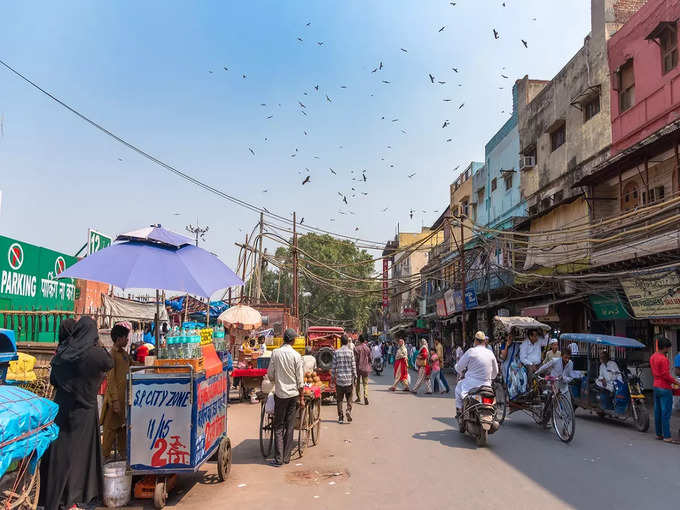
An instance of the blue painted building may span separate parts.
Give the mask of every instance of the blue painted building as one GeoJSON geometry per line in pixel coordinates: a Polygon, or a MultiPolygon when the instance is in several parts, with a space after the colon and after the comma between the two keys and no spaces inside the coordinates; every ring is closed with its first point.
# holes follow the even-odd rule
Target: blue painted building
{"type": "MultiPolygon", "coordinates": [[[[516,84],[513,88],[513,112],[510,118],[485,145],[485,165],[473,175],[472,190],[476,224],[498,230],[512,229],[519,218],[526,216],[526,203],[521,199],[520,184],[520,147],[518,125],[518,92],[516,84]]],[[[502,269],[510,265],[511,255],[503,243],[495,241],[490,234],[486,243],[491,243],[491,247],[487,249],[490,261],[479,259],[478,274],[483,274],[483,278],[476,278],[471,281],[471,286],[480,294],[489,290],[501,289],[513,283],[512,272],[502,269]]]]}

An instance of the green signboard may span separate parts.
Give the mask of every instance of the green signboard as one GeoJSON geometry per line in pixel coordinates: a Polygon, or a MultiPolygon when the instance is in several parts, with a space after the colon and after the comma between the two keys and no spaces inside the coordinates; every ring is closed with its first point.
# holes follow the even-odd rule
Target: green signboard
{"type": "Polygon", "coordinates": [[[95,230],[91,229],[88,232],[88,256],[107,247],[112,244],[112,238],[95,230]]]}
{"type": "MultiPolygon", "coordinates": [[[[29,321],[48,321],[44,318],[36,319],[2,312],[22,310],[31,311],[74,311],[75,285],[72,279],[56,280],[57,275],[78,261],[71,256],[6,237],[0,235],[0,327],[7,327],[21,332],[20,339],[25,341],[29,332],[29,321]]],[[[30,339],[37,340],[43,335],[36,334],[48,329],[54,331],[46,324],[37,325],[30,323],[30,339]]],[[[53,331],[49,335],[50,339],[54,338],[53,331]]]]}
{"type": "Polygon", "coordinates": [[[618,319],[626,319],[630,318],[630,314],[625,309],[617,292],[613,292],[600,295],[591,295],[590,300],[594,313],[597,319],[602,321],[618,319]]]}

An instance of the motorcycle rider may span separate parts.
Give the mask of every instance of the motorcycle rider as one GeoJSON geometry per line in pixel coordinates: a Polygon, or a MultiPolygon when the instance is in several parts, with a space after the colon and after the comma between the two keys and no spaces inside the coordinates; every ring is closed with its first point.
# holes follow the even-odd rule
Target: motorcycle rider
{"type": "Polygon", "coordinates": [[[457,415],[461,415],[463,408],[463,400],[470,390],[482,386],[491,386],[493,381],[498,374],[498,365],[495,357],[492,351],[486,348],[486,341],[487,337],[482,331],[478,331],[475,335],[474,340],[474,346],[466,351],[461,358],[456,364],[455,368],[457,373],[461,374],[465,371],[464,377],[457,382],[455,392],[457,415]]]}

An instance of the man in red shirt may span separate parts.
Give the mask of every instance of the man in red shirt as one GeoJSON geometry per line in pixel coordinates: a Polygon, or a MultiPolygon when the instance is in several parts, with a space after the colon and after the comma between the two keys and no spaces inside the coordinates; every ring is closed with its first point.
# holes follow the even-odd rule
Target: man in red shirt
{"type": "Polygon", "coordinates": [[[663,337],[658,339],[657,343],[658,351],[650,357],[650,365],[653,377],[654,415],[656,434],[657,439],[674,444],[680,444],[680,441],[672,440],[670,430],[670,421],[672,409],[672,390],[674,385],[680,385],[680,381],[671,376],[670,369],[670,364],[667,355],[671,347],[671,342],[667,338],[663,337]]]}

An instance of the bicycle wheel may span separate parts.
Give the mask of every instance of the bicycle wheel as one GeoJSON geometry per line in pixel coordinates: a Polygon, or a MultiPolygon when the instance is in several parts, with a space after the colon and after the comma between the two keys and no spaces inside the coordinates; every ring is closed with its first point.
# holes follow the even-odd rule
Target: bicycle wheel
{"type": "Polygon", "coordinates": [[[273,419],[271,415],[265,412],[265,403],[264,400],[261,404],[261,412],[259,436],[261,453],[265,459],[269,458],[271,454],[273,445],[273,419]]]}
{"type": "Polygon", "coordinates": [[[570,442],[573,438],[575,433],[575,420],[573,407],[570,398],[561,393],[559,393],[552,398],[552,411],[553,427],[560,440],[566,443],[570,442]]]}
{"type": "Polygon", "coordinates": [[[496,383],[498,384],[494,384],[494,389],[496,397],[496,412],[495,419],[498,421],[499,425],[502,425],[505,419],[507,414],[508,404],[508,395],[506,390],[503,384],[496,383]]]}
{"type": "Polygon", "coordinates": [[[298,441],[297,446],[298,452],[300,459],[303,455],[304,451],[308,444],[309,437],[308,418],[308,413],[307,406],[303,406],[298,410],[299,414],[298,429],[297,428],[298,441]]]}
{"type": "Polygon", "coordinates": [[[321,399],[316,399],[313,405],[309,414],[309,420],[311,431],[311,441],[312,445],[316,446],[319,442],[320,432],[320,427],[321,399]]]}

